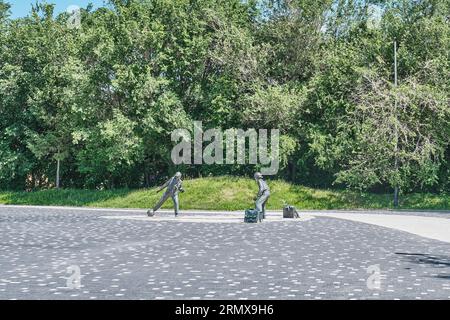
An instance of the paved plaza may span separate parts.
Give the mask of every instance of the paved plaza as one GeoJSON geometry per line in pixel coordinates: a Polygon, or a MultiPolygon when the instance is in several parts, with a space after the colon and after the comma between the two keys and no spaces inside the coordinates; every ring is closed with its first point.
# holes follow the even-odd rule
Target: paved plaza
{"type": "Polygon", "coordinates": [[[134,210],[0,206],[0,299],[450,299],[450,246],[446,231],[450,221],[450,213],[406,212],[301,212],[301,219],[282,219],[281,212],[270,212],[267,220],[260,224],[243,224],[243,213],[229,212],[184,212],[176,219],[166,211],[152,218],[147,217],[144,210],[134,210]]]}

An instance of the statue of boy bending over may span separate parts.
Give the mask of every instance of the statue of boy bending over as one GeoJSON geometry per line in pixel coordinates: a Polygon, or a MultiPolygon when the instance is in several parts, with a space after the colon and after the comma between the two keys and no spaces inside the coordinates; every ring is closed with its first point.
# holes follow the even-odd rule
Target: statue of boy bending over
{"type": "Polygon", "coordinates": [[[265,219],[265,206],[267,201],[270,196],[270,189],[266,182],[265,182],[261,173],[257,171],[254,175],[255,180],[258,184],[259,190],[256,198],[255,199],[255,204],[256,210],[262,214],[263,219],[265,219]]]}

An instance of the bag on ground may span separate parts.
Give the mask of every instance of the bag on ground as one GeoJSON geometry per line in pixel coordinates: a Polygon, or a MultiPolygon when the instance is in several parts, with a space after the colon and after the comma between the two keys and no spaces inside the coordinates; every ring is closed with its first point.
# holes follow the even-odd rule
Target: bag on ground
{"type": "Polygon", "coordinates": [[[255,209],[246,209],[245,212],[244,222],[249,223],[257,223],[261,221],[261,218],[259,212],[255,209]]]}
{"type": "Polygon", "coordinates": [[[299,218],[299,215],[295,207],[293,206],[287,205],[283,207],[283,218],[299,218]]]}

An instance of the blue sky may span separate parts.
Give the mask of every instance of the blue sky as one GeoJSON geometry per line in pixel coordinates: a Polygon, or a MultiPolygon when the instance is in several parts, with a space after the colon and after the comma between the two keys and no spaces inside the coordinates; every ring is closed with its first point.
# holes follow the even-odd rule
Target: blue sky
{"type": "MultiPolygon", "coordinates": [[[[94,8],[96,8],[103,5],[106,1],[102,0],[46,0],[45,2],[50,3],[56,4],[55,13],[60,13],[66,11],[67,8],[73,5],[75,5],[81,8],[85,8],[90,3],[94,4],[94,8]]],[[[37,0],[6,0],[6,2],[10,3],[12,7],[11,10],[12,15],[10,16],[13,18],[23,17],[28,15],[30,13],[32,4],[36,4],[37,0]]],[[[44,2],[41,0],[37,2],[44,2]]]]}

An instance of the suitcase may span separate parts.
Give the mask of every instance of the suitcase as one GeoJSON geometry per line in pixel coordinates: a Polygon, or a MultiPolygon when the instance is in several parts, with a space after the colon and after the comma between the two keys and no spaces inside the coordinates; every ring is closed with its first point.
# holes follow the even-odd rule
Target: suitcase
{"type": "Polygon", "coordinates": [[[256,223],[261,222],[262,218],[261,214],[255,209],[246,209],[245,212],[244,222],[247,223],[256,223]]]}
{"type": "Polygon", "coordinates": [[[283,207],[283,218],[299,218],[299,215],[295,208],[295,207],[288,205],[283,207]]]}

